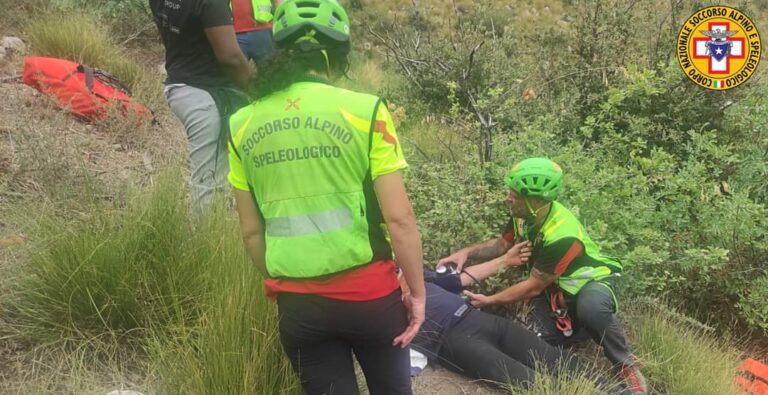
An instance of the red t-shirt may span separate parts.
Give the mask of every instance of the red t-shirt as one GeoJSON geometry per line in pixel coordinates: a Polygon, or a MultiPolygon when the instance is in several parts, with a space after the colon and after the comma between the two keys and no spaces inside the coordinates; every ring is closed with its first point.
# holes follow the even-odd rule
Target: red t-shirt
{"type": "Polygon", "coordinates": [[[332,299],[351,301],[364,301],[376,299],[387,296],[400,286],[395,271],[395,263],[391,260],[383,260],[374,262],[353,270],[344,272],[334,276],[320,280],[301,280],[268,278],[264,280],[264,288],[266,296],[274,300],[277,294],[282,292],[306,294],[312,294],[332,299]]]}
{"type": "Polygon", "coordinates": [[[231,0],[231,5],[234,29],[236,33],[241,33],[268,29],[272,28],[272,22],[264,23],[257,23],[254,19],[254,13],[251,0],[231,0]]]}

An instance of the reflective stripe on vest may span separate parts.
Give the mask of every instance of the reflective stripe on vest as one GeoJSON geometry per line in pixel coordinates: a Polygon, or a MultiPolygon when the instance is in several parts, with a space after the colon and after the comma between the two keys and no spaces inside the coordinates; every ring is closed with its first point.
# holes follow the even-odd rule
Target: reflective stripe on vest
{"type": "Polygon", "coordinates": [[[232,143],[239,158],[247,181],[264,220],[266,249],[266,267],[271,278],[314,278],[340,272],[381,259],[392,259],[391,248],[384,236],[383,222],[371,179],[369,152],[372,139],[371,130],[380,99],[375,96],[353,92],[316,82],[299,82],[259,100],[237,112],[230,120],[232,143]]]}
{"type": "Polygon", "coordinates": [[[599,281],[611,276],[612,272],[610,268],[606,266],[602,266],[598,267],[584,267],[577,270],[568,277],[560,277],[558,280],[558,286],[564,291],[572,295],[576,295],[580,291],[583,286],[592,281],[599,281]]]}
{"type": "Polygon", "coordinates": [[[270,236],[275,237],[291,237],[325,233],[351,226],[353,222],[353,216],[351,212],[348,208],[340,208],[323,212],[300,215],[296,216],[267,218],[265,222],[266,233],[270,236]]]}

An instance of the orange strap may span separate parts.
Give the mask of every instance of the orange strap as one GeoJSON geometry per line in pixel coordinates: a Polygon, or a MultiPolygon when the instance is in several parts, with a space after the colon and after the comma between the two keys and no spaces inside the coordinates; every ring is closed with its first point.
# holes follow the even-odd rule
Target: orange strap
{"type": "Polygon", "coordinates": [[[555,323],[558,330],[559,330],[567,337],[571,336],[573,332],[573,328],[572,323],[567,314],[567,304],[566,306],[564,295],[562,291],[558,289],[556,292],[550,292],[550,308],[555,317],[555,323]]]}

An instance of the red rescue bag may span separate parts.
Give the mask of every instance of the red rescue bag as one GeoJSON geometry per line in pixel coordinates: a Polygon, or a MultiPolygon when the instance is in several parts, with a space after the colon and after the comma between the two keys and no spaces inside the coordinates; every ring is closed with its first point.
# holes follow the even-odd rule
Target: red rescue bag
{"type": "Polygon", "coordinates": [[[76,117],[86,120],[97,120],[104,119],[110,106],[116,106],[124,116],[130,114],[139,118],[154,119],[151,111],[129,96],[129,90],[117,79],[99,70],[93,69],[87,66],[61,59],[42,57],[26,57],[22,75],[24,83],[36,89],[41,92],[55,97],[60,108],[69,110],[76,117]]]}
{"type": "Polygon", "coordinates": [[[768,394],[768,365],[764,364],[757,360],[748,357],[739,368],[739,375],[736,380],[741,387],[743,395],[764,395],[768,394]]]}

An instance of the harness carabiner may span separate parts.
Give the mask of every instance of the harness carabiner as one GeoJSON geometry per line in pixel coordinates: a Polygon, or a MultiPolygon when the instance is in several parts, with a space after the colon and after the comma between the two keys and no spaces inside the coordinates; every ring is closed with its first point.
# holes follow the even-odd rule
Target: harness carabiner
{"type": "Polygon", "coordinates": [[[562,332],[564,336],[569,337],[573,334],[573,326],[568,314],[568,310],[563,293],[560,289],[556,292],[550,292],[550,308],[555,320],[555,327],[562,332]]]}

